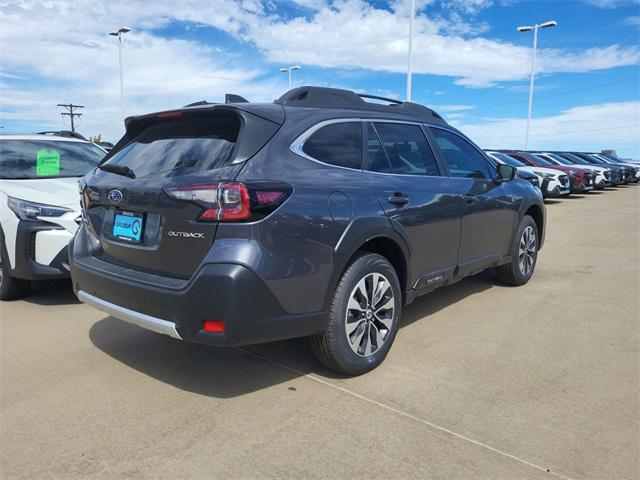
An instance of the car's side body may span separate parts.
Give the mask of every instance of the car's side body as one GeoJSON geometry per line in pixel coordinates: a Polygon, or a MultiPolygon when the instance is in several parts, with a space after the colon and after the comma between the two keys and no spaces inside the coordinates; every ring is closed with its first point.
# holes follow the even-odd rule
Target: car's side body
{"type": "Polygon", "coordinates": [[[622,167],[625,171],[625,175],[627,180],[631,183],[637,183],[640,179],[640,166],[632,162],[627,162],[617,159],[612,159],[605,156],[601,154],[593,153],[587,153],[582,155],[586,155],[592,160],[597,161],[599,166],[618,165],[622,167]]]}
{"type": "MultiPolygon", "coordinates": [[[[80,299],[115,315],[185,340],[216,345],[239,345],[315,334],[325,329],[332,296],[343,273],[359,252],[377,253],[389,260],[398,274],[404,304],[412,301],[415,297],[485,269],[510,262],[514,254],[514,232],[526,214],[535,219],[542,246],[545,229],[545,212],[540,192],[526,181],[499,178],[480,149],[429,109],[406,103],[395,107],[370,104],[355,106],[338,91],[323,88],[323,103],[314,103],[312,90],[295,89],[273,104],[234,104],[199,107],[198,113],[228,111],[243,117],[246,125],[261,117],[261,131],[269,131],[265,141],[247,156],[215,171],[215,178],[250,185],[278,182],[291,186],[287,199],[273,213],[255,222],[183,223],[180,229],[201,232],[203,238],[167,238],[167,227],[152,231],[161,243],[174,245],[169,265],[166,256],[153,256],[162,245],[155,243],[148,248],[123,245],[105,237],[109,216],[97,218],[98,212],[112,208],[107,195],[116,188],[124,197],[118,208],[170,214],[179,207],[163,198],[156,179],[146,185],[143,178],[133,179],[98,170],[84,177],[84,190],[94,196],[91,208],[86,208],[86,221],[72,242],[71,264],[74,287],[80,299]],[[395,127],[419,134],[432,152],[438,173],[433,175],[395,174],[373,169],[368,153],[385,127],[391,132],[395,127]],[[362,157],[357,168],[338,167],[308,154],[305,145],[315,133],[330,126],[359,133],[362,157]],[[442,151],[448,141],[463,143],[485,162],[487,175],[481,178],[454,177],[442,151]],[[223,319],[225,332],[212,335],[202,330],[202,319],[223,319]],[[168,270],[175,263],[188,264],[191,271],[168,270]],[[144,190],[148,193],[144,203],[136,192],[144,190]]],[[[129,122],[127,135],[111,151],[106,162],[131,142],[136,122],[158,121],[162,113],[129,122]]],[[[194,109],[182,109],[180,115],[193,115],[194,109]]]]}
{"type": "MultiPolygon", "coordinates": [[[[611,169],[606,168],[594,165],[580,164],[580,168],[591,171],[594,176],[593,178],[594,188],[598,189],[602,189],[607,186],[611,186],[611,169]]],[[[566,158],[550,152],[534,152],[535,155],[542,158],[556,165],[563,165],[567,166],[578,165],[566,158]]]]}
{"type": "Polygon", "coordinates": [[[579,193],[591,190],[593,189],[593,174],[587,170],[576,167],[571,167],[564,165],[555,165],[548,161],[528,152],[518,151],[502,151],[530,165],[538,167],[544,167],[551,168],[563,171],[567,175],[569,179],[571,193],[579,193]]]}
{"type": "Polygon", "coordinates": [[[519,160],[504,153],[490,150],[486,150],[487,155],[497,163],[504,164],[508,162],[508,164],[516,163],[518,172],[523,172],[535,175],[539,178],[540,189],[544,198],[569,195],[571,192],[568,176],[562,172],[551,168],[528,166],[519,160]]]}

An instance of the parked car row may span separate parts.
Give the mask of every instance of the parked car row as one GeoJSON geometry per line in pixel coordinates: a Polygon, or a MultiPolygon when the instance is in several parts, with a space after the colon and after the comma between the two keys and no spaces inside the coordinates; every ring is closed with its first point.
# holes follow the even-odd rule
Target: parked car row
{"type": "Polygon", "coordinates": [[[561,196],[585,192],[595,189],[599,190],[609,187],[631,183],[637,183],[640,179],[640,163],[636,161],[624,160],[600,153],[550,151],[484,150],[486,154],[497,164],[507,164],[516,167],[519,176],[530,181],[531,174],[537,175],[537,181],[532,184],[539,185],[544,198],[561,196]]]}
{"type": "Polygon", "coordinates": [[[329,367],[346,374],[361,374],[382,363],[394,340],[403,307],[421,295],[492,267],[504,283],[523,286],[532,277],[545,234],[544,196],[564,195],[638,180],[639,166],[598,154],[493,150],[485,152],[431,109],[421,105],[359,94],[352,91],[300,86],[270,104],[255,104],[233,95],[227,104],[200,103],[174,110],[127,118],[125,135],[108,153],[94,144],[72,136],[38,135],[0,136],[0,299],[10,299],[27,292],[31,280],[72,276],[73,289],[80,300],[115,317],[180,340],[222,346],[250,344],[309,335],[316,357],[329,367]]]}

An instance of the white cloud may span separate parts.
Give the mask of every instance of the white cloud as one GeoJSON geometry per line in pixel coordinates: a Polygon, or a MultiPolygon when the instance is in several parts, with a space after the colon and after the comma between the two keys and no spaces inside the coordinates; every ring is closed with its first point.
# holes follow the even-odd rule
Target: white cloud
{"type": "MultiPolygon", "coordinates": [[[[533,118],[531,125],[529,146],[533,149],[598,151],[604,148],[614,148],[640,158],[640,101],[598,104],[572,108],[555,115],[533,118]]],[[[477,123],[451,121],[455,126],[460,129],[483,148],[523,148],[526,124],[526,118],[508,118],[504,119],[486,118],[477,123]]]]}
{"type": "Polygon", "coordinates": [[[601,8],[615,8],[626,5],[640,4],[640,0],[586,0],[586,3],[601,8]]]}
{"type": "MultiPolygon", "coordinates": [[[[302,17],[278,17],[272,0],[156,0],[142,4],[131,0],[38,1],[23,0],[0,2],[0,88],[2,119],[40,118],[41,123],[60,123],[54,103],[70,101],[87,105],[83,120],[86,132],[117,136],[121,130],[116,40],[106,32],[121,25],[132,27],[133,31],[125,35],[124,58],[127,114],[176,107],[199,99],[220,100],[225,92],[241,93],[252,100],[272,100],[285,89],[285,76],[265,71],[260,65],[248,64],[230,52],[195,41],[161,36],[154,30],[178,22],[189,27],[209,27],[226,32],[240,42],[257,48],[268,62],[295,62],[323,67],[354,68],[404,73],[406,69],[408,23],[407,0],[395,0],[386,8],[379,8],[360,0],[289,0],[310,9],[302,17]]],[[[476,12],[494,3],[486,0],[448,0],[445,6],[452,14],[446,19],[429,15],[433,0],[418,0],[413,72],[454,77],[459,85],[479,87],[526,78],[529,71],[530,47],[477,36],[486,26],[477,26],[459,12],[476,12]]],[[[612,46],[576,51],[545,49],[540,50],[540,73],[585,72],[639,63],[639,47],[612,46]]]]}
{"type": "Polygon", "coordinates": [[[623,21],[623,24],[633,26],[640,26],[640,15],[635,15],[637,16],[631,16],[627,18],[623,21]]]}
{"type": "MultiPolygon", "coordinates": [[[[376,8],[361,0],[345,0],[330,7],[322,8],[311,17],[287,19],[262,19],[258,28],[248,28],[247,37],[263,50],[267,59],[276,62],[292,61],[331,68],[351,68],[358,67],[377,71],[402,72],[406,71],[406,60],[408,28],[406,17],[387,10],[376,8]],[[322,39],[320,46],[317,39],[322,39]]],[[[486,87],[501,81],[521,80],[527,77],[530,67],[530,48],[487,38],[467,38],[461,35],[443,34],[442,20],[434,21],[421,14],[416,20],[414,72],[457,77],[457,84],[473,87],[486,87]]],[[[640,59],[640,48],[612,45],[607,47],[576,51],[542,49],[539,53],[540,72],[550,73],[565,72],[585,72],[637,64],[640,59]]]]}
{"type": "Polygon", "coordinates": [[[443,3],[446,7],[454,9],[458,9],[467,14],[474,14],[481,10],[485,9],[491,6],[495,3],[493,0],[444,0],[443,3]]]}
{"type": "Polygon", "coordinates": [[[324,0],[288,0],[292,3],[302,7],[314,10],[317,10],[325,6],[327,2],[324,0]]]}
{"type": "MultiPolygon", "coordinates": [[[[116,140],[122,133],[117,46],[116,39],[105,34],[114,26],[127,25],[135,28],[124,36],[123,57],[127,115],[178,107],[197,100],[222,101],[224,93],[240,93],[253,100],[272,101],[285,89],[285,80],[278,76],[262,80],[263,70],[250,64],[242,68],[231,66],[230,58],[218,49],[191,41],[159,37],[134,27],[142,24],[155,27],[167,24],[170,3],[153,3],[140,14],[126,2],[106,4],[88,1],[81,4],[22,2],[0,8],[0,79],[14,80],[12,87],[5,81],[0,87],[0,119],[29,121],[39,126],[60,126],[60,119],[56,103],[72,102],[86,106],[81,122],[81,131],[87,134],[102,133],[106,139],[116,140]],[[25,77],[29,82],[15,81],[25,77]]],[[[230,1],[220,0],[215,15],[201,9],[199,15],[204,18],[240,18],[258,4],[245,1],[242,8],[230,1]]],[[[241,25],[232,21],[226,27],[232,31],[241,25]]],[[[186,17],[198,11],[186,12],[180,14],[186,17]]]]}
{"type": "Polygon", "coordinates": [[[471,105],[455,104],[431,104],[429,108],[433,108],[436,112],[441,113],[459,112],[473,110],[477,107],[471,105]]]}

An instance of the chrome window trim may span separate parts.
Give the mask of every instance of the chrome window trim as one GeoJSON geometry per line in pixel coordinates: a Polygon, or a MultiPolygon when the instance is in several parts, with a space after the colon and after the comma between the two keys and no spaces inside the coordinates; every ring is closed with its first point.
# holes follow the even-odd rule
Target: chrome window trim
{"type": "MultiPolygon", "coordinates": [[[[320,129],[328,125],[340,123],[361,123],[361,125],[367,122],[389,123],[413,125],[424,128],[424,122],[377,118],[361,118],[345,117],[341,118],[330,119],[319,122],[310,127],[297,137],[290,145],[290,151],[297,155],[314,162],[327,166],[357,172],[365,172],[380,175],[404,176],[413,178],[418,177],[427,177],[432,178],[445,177],[441,174],[437,175],[422,175],[402,174],[377,172],[366,170],[362,164],[360,169],[355,169],[327,163],[310,156],[303,151],[305,141],[312,135],[320,129]]],[[[435,151],[429,139],[428,135],[423,130],[423,134],[435,157],[435,151]]],[[[364,160],[364,151],[363,153],[363,162],[364,160]]]]}
{"type": "Polygon", "coordinates": [[[295,139],[290,146],[290,150],[297,155],[312,161],[323,165],[347,170],[356,172],[358,171],[362,171],[362,168],[357,169],[330,164],[317,159],[305,153],[303,149],[305,141],[312,135],[320,129],[328,125],[340,123],[362,123],[362,120],[358,118],[341,118],[337,119],[331,119],[322,121],[310,127],[295,139]]]}

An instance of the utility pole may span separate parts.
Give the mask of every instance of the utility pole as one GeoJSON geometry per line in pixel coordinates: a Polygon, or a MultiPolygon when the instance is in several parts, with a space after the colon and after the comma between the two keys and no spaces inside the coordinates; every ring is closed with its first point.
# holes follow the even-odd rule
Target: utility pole
{"type": "Polygon", "coordinates": [[[84,106],[79,105],[75,105],[71,103],[69,104],[57,104],[57,106],[65,108],[68,112],[62,112],[61,115],[64,119],[64,116],[70,116],[71,130],[73,132],[75,132],[75,126],[74,117],[78,117],[82,115],[81,113],[75,113],[76,109],[84,108],[84,106]]]}

